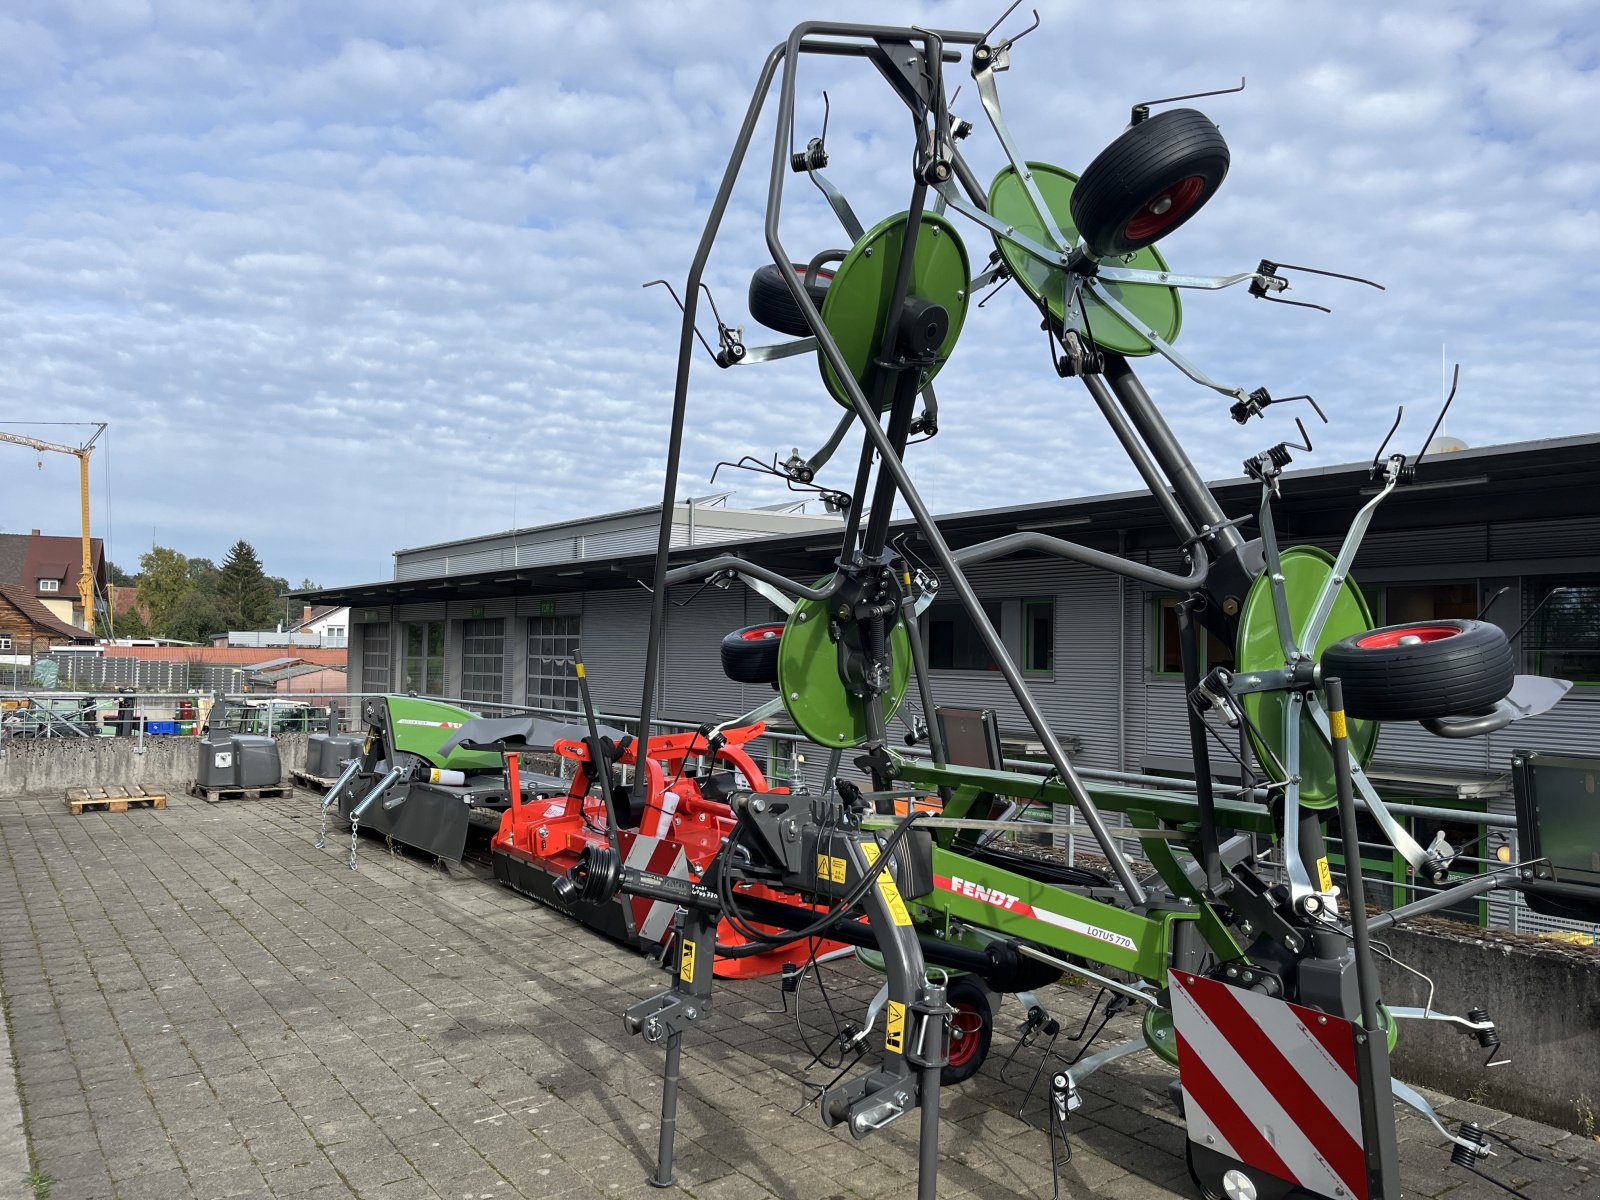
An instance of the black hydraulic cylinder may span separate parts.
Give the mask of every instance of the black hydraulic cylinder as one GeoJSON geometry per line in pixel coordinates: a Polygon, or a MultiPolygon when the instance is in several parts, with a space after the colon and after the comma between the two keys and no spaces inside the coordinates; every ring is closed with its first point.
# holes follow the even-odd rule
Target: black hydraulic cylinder
{"type": "Polygon", "coordinates": [[[1234,527],[1223,525],[1225,515],[1163,417],[1126,360],[1121,355],[1107,354],[1105,377],[1150,452],[1171,483],[1180,502],[1196,526],[1214,529],[1211,541],[1217,558],[1241,546],[1243,538],[1234,527]]]}

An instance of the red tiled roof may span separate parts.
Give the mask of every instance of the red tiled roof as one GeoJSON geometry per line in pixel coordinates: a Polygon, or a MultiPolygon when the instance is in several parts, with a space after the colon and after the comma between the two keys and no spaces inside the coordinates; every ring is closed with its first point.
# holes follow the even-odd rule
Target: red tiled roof
{"type": "Polygon", "coordinates": [[[0,595],[21,613],[33,625],[56,634],[68,640],[82,642],[94,642],[94,635],[59,618],[45,605],[32,594],[32,589],[19,584],[0,584],[0,595]]]}

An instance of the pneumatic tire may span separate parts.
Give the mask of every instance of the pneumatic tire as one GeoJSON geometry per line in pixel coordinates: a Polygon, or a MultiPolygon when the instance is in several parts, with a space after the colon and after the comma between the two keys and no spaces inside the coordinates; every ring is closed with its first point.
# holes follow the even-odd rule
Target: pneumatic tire
{"type": "Polygon", "coordinates": [[[972,1077],[982,1066],[990,1049],[993,1031],[993,1014],[988,992],[973,976],[963,975],[950,979],[946,999],[954,1011],[949,1063],[942,1069],[940,1080],[942,1087],[958,1084],[972,1077]]]}
{"type": "Polygon", "coordinates": [[[1323,678],[1337,677],[1342,681],[1346,711],[1354,718],[1384,721],[1420,720],[1487,714],[1511,691],[1515,676],[1515,660],[1505,632],[1497,626],[1483,621],[1445,619],[1382,627],[1349,637],[1327,647],[1320,658],[1323,678]]]}
{"type": "MultiPolygon", "coordinates": [[[[767,263],[752,274],[748,295],[748,308],[753,319],[770,329],[797,337],[809,337],[814,333],[794,299],[777,265],[767,263]]],[[[806,264],[795,264],[792,269],[819,312],[832,278],[832,271],[819,271],[811,284],[804,283],[806,264]]]]}
{"type": "Polygon", "coordinates": [[[1099,154],[1083,172],[1071,195],[1070,215],[1090,252],[1101,258],[1127,254],[1154,243],[1193,217],[1218,189],[1230,166],[1230,152],[1217,126],[1199,110],[1183,108],[1164,111],[1131,126],[1099,154]]]}
{"type": "Polygon", "coordinates": [[[752,684],[776,684],[778,679],[778,652],[780,638],[784,628],[783,624],[765,623],[735,630],[724,637],[719,648],[723,671],[733,681],[752,684]]]}

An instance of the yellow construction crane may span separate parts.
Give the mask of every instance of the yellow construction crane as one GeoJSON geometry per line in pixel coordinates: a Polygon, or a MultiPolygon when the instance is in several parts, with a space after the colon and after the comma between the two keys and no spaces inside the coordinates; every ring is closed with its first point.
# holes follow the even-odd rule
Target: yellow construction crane
{"type": "Polygon", "coordinates": [[[89,461],[95,443],[107,428],[106,423],[81,422],[72,424],[94,424],[95,431],[84,444],[77,447],[52,443],[5,431],[0,431],[0,441],[21,445],[40,451],[60,452],[78,457],[80,471],[81,535],[81,570],[78,587],[86,627],[92,634],[95,630],[94,579],[92,564],[90,528],[89,461]]]}

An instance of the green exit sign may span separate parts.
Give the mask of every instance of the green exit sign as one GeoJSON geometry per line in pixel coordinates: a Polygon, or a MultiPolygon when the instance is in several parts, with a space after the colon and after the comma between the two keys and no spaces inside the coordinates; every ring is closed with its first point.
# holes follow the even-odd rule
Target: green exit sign
{"type": "Polygon", "coordinates": [[[539,601],[539,615],[547,617],[556,615],[557,604],[555,600],[551,599],[543,599],[539,601]]]}
{"type": "Polygon", "coordinates": [[[480,619],[484,617],[485,613],[485,607],[481,605],[477,606],[473,606],[470,610],[470,619],[480,619]]]}

